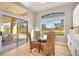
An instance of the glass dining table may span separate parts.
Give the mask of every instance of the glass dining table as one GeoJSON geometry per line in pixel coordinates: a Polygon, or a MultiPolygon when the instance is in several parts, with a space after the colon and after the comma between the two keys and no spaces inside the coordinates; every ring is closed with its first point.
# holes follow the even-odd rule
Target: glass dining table
{"type": "Polygon", "coordinates": [[[47,41],[47,35],[43,35],[42,37],[41,35],[39,39],[38,37],[38,42],[40,42],[39,50],[39,54],[40,52],[42,43],[46,43],[47,41]]]}

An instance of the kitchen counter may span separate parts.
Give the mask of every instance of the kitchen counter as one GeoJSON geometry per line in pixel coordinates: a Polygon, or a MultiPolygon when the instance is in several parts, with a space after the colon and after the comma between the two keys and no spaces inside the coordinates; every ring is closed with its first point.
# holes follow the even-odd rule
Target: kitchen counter
{"type": "Polygon", "coordinates": [[[67,41],[68,45],[68,46],[70,50],[72,55],[77,56],[79,56],[79,34],[73,33],[68,33],[67,36],[68,43],[67,41]]]}

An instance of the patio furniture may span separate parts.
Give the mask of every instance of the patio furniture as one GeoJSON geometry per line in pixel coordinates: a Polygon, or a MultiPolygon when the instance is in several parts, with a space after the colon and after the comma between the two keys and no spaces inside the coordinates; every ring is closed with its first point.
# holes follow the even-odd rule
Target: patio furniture
{"type": "Polygon", "coordinates": [[[30,52],[32,52],[32,49],[37,48],[41,47],[40,46],[40,43],[37,41],[31,41],[31,36],[29,32],[29,38],[30,48],[30,52]]]}
{"type": "Polygon", "coordinates": [[[52,52],[54,56],[55,52],[55,39],[56,35],[55,32],[51,31],[49,31],[47,35],[47,42],[43,45],[41,45],[41,49],[45,55],[50,55],[52,52]]]}
{"type": "Polygon", "coordinates": [[[6,33],[2,33],[2,40],[3,42],[10,41],[12,39],[11,34],[4,32],[6,33]]]}

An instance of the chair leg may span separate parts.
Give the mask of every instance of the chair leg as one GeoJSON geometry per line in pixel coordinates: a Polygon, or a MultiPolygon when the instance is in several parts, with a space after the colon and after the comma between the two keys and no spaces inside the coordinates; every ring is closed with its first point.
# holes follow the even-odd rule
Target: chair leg
{"type": "Polygon", "coordinates": [[[38,47],[38,53],[40,53],[40,47],[38,47]]]}
{"type": "Polygon", "coordinates": [[[55,56],[55,52],[53,52],[53,56],[55,56]]]}
{"type": "Polygon", "coordinates": [[[30,53],[32,53],[32,49],[30,49],[30,53]]]}

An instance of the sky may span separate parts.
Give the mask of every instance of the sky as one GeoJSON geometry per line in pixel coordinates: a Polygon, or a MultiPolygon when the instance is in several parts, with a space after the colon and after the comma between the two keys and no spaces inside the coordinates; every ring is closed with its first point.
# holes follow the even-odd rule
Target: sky
{"type": "Polygon", "coordinates": [[[51,27],[55,28],[55,26],[54,25],[58,23],[61,23],[61,20],[57,20],[59,19],[55,20],[52,20],[42,21],[42,24],[46,24],[47,29],[48,28],[53,28],[51,27]]]}
{"type": "Polygon", "coordinates": [[[59,17],[57,16],[64,16],[64,12],[59,12],[55,13],[49,14],[43,17],[42,18],[41,24],[42,22],[42,24],[46,24],[47,29],[48,28],[53,28],[51,27],[55,28],[55,26],[54,25],[58,23],[62,23],[61,22],[62,19],[55,19],[59,17]]]}

